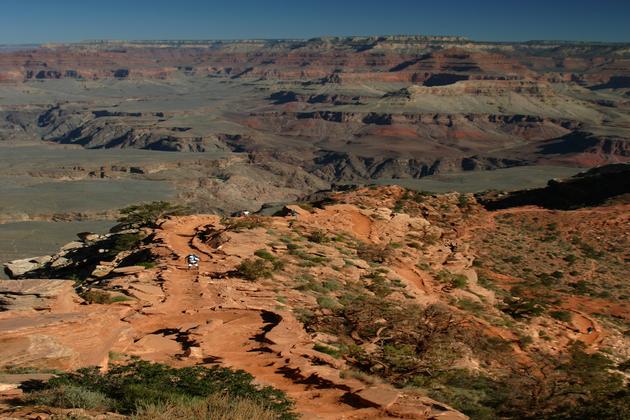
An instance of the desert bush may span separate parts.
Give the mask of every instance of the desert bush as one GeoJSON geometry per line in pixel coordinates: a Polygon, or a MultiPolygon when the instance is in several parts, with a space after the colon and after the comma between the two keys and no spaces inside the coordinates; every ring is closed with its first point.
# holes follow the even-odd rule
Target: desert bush
{"type": "Polygon", "coordinates": [[[178,419],[215,420],[278,420],[278,413],[252,400],[241,398],[233,399],[226,395],[214,394],[206,398],[180,398],[169,401],[145,404],[140,404],[131,420],[174,420],[178,419]]]}
{"type": "Polygon", "coordinates": [[[461,209],[463,210],[468,208],[470,205],[470,203],[468,195],[461,193],[460,193],[458,197],[458,201],[457,206],[461,209]]]}
{"type": "Polygon", "coordinates": [[[500,309],[515,319],[519,319],[528,318],[540,315],[544,312],[544,307],[530,299],[525,297],[519,297],[507,296],[504,300],[500,309]]]}
{"type": "Polygon", "coordinates": [[[358,257],[364,260],[369,262],[380,263],[384,263],[391,256],[392,250],[391,248],[370,244],[361,243],[357,249],[357,253],[358,257]]]}
{"type": "Polygon", "coordinates": [[[137,360],[127,365],[114,365],[107,373],[100,372],[97,367],[80,369],[75,372],[62,374],[51,379],[37,390],[28,394],[26,398],[35,397],[41,401],[42,395],[54,395],[49,401],[52,405],[68,408],[81,404],[107,403],[106,409],[116,411],[122,414],[134,414],[145,415],[151,406],[171,407],[176,410],[185,410],[181,403],[187,398],[205,400],[208,405],[216,398],[226,398],[227,402],[236,403],[245,399],[265,412],[272,411],[277,419],[295,419],[292,410],[293,404],[284,393],[271,387],[260,387],[253,383],[254,378],[246,372],[220,367],[205,368],[200,366],[177,368],[137,360]],[[67,395],[70,388],[72,395],[80,395],[75,399],[60,398],[55,395],[67,395]]]}
{"type": "Polygon", "coordinates": [[[316,317],[314,312],[307,308],[294,308],[293,311],[295,314],[297,320],[302,323],[307,331],[312,331],[312,327],[316,320],[316,317]]]}
{"type": "Polygon", "coordinates": [[[586,257],[590,259],[599,259],[603,257],[604,253],[596,250],[594,247],[588,244],[584,243],[580,243],[579,247],[584,255],[586,257]]]}
{"type": "Polygon", "coordinates": [[[456,274],[452,273],[447,270],[442,270],[436,274],[436,278],[440,283],[444,283],[453,288],[463,288],[467,286],[468,282],[466,276],[460,274],[456,274]]]}
{"type": "Polygon", "coordinates": [[[572,282],[567,285],[574,289],[576,293],[583,295],[592,293],[591,285],[586,281],[582,280],[578,280],[577,282],[572,282]]]}
{"type": "Polygon", "coordinates": [[[258,216],[247,216],[249,217],[237,218],[231,218],[224,222],[227,229],[235,231],[250,230],[257,228],[267,227],[268,223],[268,219],[264,217],[258,216]]]}
{"type": "Polygon", "coordinates": [[[313,348],[316,351],[327,354],[331,356],[337,358],[341,358],[341,351],[332,347],[320,344],[315,344],[313,348]]]}
{"type": "Polygon", "coordinates": [[[464,298],[458,300],[455,304],[458,308],[472,313],[476,315],[481,315],[485,312],[486,308],[482,303],[469,299],[464,298]]]}
{"type": "Polygon", "coordinates": [[[553,318],[564,322],[570,322],[572,318],[572,314],[570,312],[566,311],[552,311],[548,314],[553,318]]]}
{"type": "Polygon", "coordinates": [[[326,233],[327,232],[325,232],[321,230],[316,230],[308,235],[307,238],[310,242],[319,243],[325,243],[330,241],[330,239],[326,233]]]}
{"type": "Polygon", "coordinates": [[[285,268],[285,262],[264,249],[258,249],[254,254],[258,257],[262,259],[270,262],[272,267],[272,271],[279,271],[285,268]]]}
{"type": "Polygon", "coordinates": [[[453,345],[454,337],[462,331],[459,327],[459,322],[449,310],[444,307],[434,305],[424,308],[417,305],[401,304],[379,298],[361,294],[341,296],[340,302],[343,306],[335,308],[332,315],[310,320],[316,326],[346,339],[348,345],[342,356],[351,364],[360,370],[383,377],[397,385],[406,385],[413,376],[446,368],[452,361],[457,351],[453,345]],[[370,342],[372,350],[368,352],[362,345],[370,342]]]}
{"type": "Polygon", "coordinates": [[[509,398],[509,390],[499,382],[483,374],[470,372],[464,369],[453,369],[432,377],[428,376],[419,376],[415,378],[414,385],[427,389],[430,397],[449,404],[474,419],[485,420],[493,420],[497,418],[495,409],[509,398]]]}
{"type": "Polygon", "coordinates": [[[109,254],[113,257],[122,252],[131,251],[138,248],[142,242],[143,236],[139,233],[126,233],[113,236],[112,240],[113,240],[109,250],[109,254]]]}
{"type": "Polygon", "coordinates": [[[145,267],[143,268],[149,269],[154,268],[156,267],[156,263],[152,261],[145,261],[137,263],[134,265],[145,267]]]}
{"type": "Polygon", "coordinates": [[[312,267],[323,264],[329,261],[328,258],[320,255],[310,254],[304,251],[299,247],[293,247],[289,249],[289,254],[299,258],[301,260],[299,264],[303,267],[312,267]]]}
{"type": "Polygon", "coordinates": [[[269,261],[273,261],[277,258],[275,256],[266,250],[264,249],[259,249],[255,251],[254,255],[258,256],[258,257],[269,261]]]}
{"type": "Polygon", "coordinates": [[[268,278],[272,276],[273,270],[273,265],[266,260],[259,258],[255,259],[247,259],[243,261],[237,266],[236,270],[236,274],[244,279],[252,281],[256,280],[260,278],[268,278]]]}
{"type": "Polygon", "coordinates": [[[340,282],[337,280],[332,278],[326,280],[322,283],[322,287],[323,287],[325,291],[330,292],[336,291],[340,289],[342,286],[340,282]]]}
{"type": "Polygon", "coordinates": [[[572,254],[567,254],[563,259],[570,264],[571,264],[575,263],[578,259],[576,255],[572,254]]]}
{"type": "Polygon", "coordinates": [[[112,303],[111,300],[111,296],[109,293],[96,289],[90,289],[81,294],[81,296],[87,303],[92,304],[108,304],[112,303]]]}
{"type": "Polygon", "coordinates": [[[60,386],[52,388],[36,391],[26,395],[25,401],[27,405],[40,405],[53,407],[72,408],[77,408],[91,410],[110,411],[115,405],[114,401],[101,392],[91,390],[82,386],[66,384],[61,384],[60,386]]]}
{"type": "Polygon", "coordinates": [[[117,220],[125,227],[157,227],[157,222],[165,217],[185,214],[189,210],[185,207],[180,205],[176,205],[163,201],[155,201],[153,202],[130,206],[120,210],[121,215],[117,220]]]}
{"type": "Polygon", "coordinates": [[[504,257],[503,260],[505,262],[514,264],[518,264],[522,262],[522,256],[518,255],[511,255],[513,256],[504,257]]]}
{"type": "Polygon", "coordinates": [[[318,305],[323,309],[333,309],[339,307],[339,303],[333,298],[326,296],[318,296],[317,301],[318,305]]]}

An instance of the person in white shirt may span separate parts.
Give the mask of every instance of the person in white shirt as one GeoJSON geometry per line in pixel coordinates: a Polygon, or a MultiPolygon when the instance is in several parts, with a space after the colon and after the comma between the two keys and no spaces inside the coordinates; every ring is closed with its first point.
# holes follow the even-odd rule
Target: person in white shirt
{"type": "Polygon", "coordinates": [[[197,256],[193,254],[191,254],[186,257],[186,258],[188,265],[188,269],[190,269],[194,267],[196,268],[200,268],[199,267],[200,258],[197,256]]]}

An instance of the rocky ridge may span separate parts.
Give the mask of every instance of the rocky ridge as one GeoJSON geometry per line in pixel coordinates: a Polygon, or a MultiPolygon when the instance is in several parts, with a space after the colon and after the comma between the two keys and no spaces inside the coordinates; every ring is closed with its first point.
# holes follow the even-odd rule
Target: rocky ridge
{"type": "MultiPolygon", "coordinates": [[[[412,333],[403,321],[393,321],[400,307],[409,316],[430,316],[420,322],[449,322],[449,333],[431,344],[442,357],[441,340],[457,352],[447,364],[465,378],[469,370],[496,381],[507,371],[536,372],[540,357],[564,357],[578,342],[592,355],[604,348],[616,361],[628,356],[623,334],[615,324],[592,316],[597,297],[577,296],[565,288],[557,290],[567,299],[546,303],[546,310],[523,306],[528,300],[496,264],[488,237],[518,225],[503,223],[504,217],[520,218],[534,213],[535,219],[555,217],[562,232],[575,232],[573,223],[609,216],[616,229],[628,228],[624,204],[577,210],[558,216],[542,209],[524,207],[488,213],[469,195],[452,194],[431,196],[391,186],[324,194],[311,203],[287,207],[275,217],[249,216],[223,219],[208,215],[173,217],[152,230],[131,230],[103,236],[85,234],[33,271],[21,273],[22,277],[41,276],[66,278],[71,274],[79,275],[80,286],[73,292],[70,282],[61,280],[9,280],[0,283],[2,343],[1,364],[66,369],[94,365],[107,368],[113,355],[126,355],[179,366],[220,364],[249,371],[262,383],[280,388],[297,401],[297,410],[308,418],[465,418],[453,409],[414,391],[393,388],[386,383],[402,384],[402,377],[387,367],[394,361],[387,355],[397,331],[412,333]],[[379,330],[367,329],[352,311],[370,310],[377,301],[379,330]],[[187,270],[184,258],[192,252],[201,256],[201,270],[187,270]],[[374,357],[384,366],[358,372],[364,362],[374,357]],[[578,298],[586,307],[575,306],[578,298]],[[357,324],[335,324],[352,320],[357,324]]],[[[615,253],[603,253],[599,257],[611,271],[610,282],[622,271],[615,253]]],[[[605,313],[617,316],[623,312],[625,303],[611,299],[605,313]]],[[[440,360],[428,350],[420,360],[440,372],[440,360]]],[[[600,252],[579,244],[586,256],[600,252]]],[[[428,385],[431,395],[446,386],[428,385]]],[[[512,400],[513,410],[530,410],[512,400]]],[[[607,225],[590,224],[587,228],[610,229],[607,225]]],[[[518,389],[524,399],[531,387],[518,389]]],[[[536,375],[525,377],[541,386],[536,375]]]]}

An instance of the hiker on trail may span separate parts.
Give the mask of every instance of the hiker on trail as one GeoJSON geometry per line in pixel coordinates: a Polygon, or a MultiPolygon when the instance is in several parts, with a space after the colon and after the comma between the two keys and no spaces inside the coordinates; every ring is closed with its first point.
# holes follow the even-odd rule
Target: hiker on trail
{"type": "Polygon", "coordinates": [[[200,268],[199,267],[200,258],[197,256],[193,254],[189,254],[186,258],[188,265],[188,269],[190,269],[194,267],[196,268],[200,268]]]}

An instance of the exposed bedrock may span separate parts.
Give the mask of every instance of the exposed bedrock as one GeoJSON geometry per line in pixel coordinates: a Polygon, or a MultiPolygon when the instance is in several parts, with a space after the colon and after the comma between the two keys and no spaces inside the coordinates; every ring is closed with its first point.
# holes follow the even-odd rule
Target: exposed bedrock
{"type": "Polygon", "coordinates": [[[610,198],[620,195],[630,193],[630,164],[613,164],[594,168],[565,180],[550,180],[546,187],[534,189],[517,191],[501,196],[480,196],[479,200],[487,209],[492,210],[528,205],[534,205],[552,209],[573,209],[588,206],[598,205],[610,198]]]}
{"type": "Polygon", "coordinates": [[[473,156],[460,158],[447,158],[431,160],[423,160],[415,158],[384,158],[362,157],[348,153],[328,151],[321,153],[314,161],[313,173],[318,176],[330,182],[364,181],[371,179],[391,179],[420,178],[444,172],[452,172],[464,170],[482,170],[510,167],[523,165],[529,163],[524,159],[513,159],[473,156]]]}
{"type": "Polygon", "coordinates": [[[630,157],[630,139],[614,136],[600,135],[583,131],[574,131],[560,138],[547,141],[542,144],[539,148],[540,154],[559,154],[561,155],[573,153],[598,153],[622,157],[630,157]]]}

